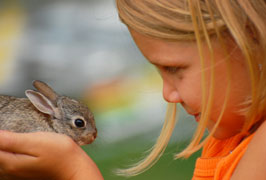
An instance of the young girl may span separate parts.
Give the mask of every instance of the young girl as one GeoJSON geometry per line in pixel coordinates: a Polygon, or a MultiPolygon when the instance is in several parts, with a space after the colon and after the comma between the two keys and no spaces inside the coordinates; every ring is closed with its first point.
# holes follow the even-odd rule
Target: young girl
{"type": "MultiPolygon", "coordinates": [[[[264,121],[266,117],[266,66],[265,62],[266,46],[266,25],[265,21],[266,15],[266,4],[264,0],[249,1],[244,0],[139,0],[116,0],[119,14],[121,21],[126,24],[137,46],[150,63],[156,66],[163,80],[163,96],[169,103],[169,109],[162,132],[156,144],[150,154],[142,161],[131,168],[117,171],[124,175],[135,175],[141,173],[152,165],[163,152],[168,142],[175,124],[175,104],[179,102],[189,114],[193,115],[198,123],[198,127],[191,142],[186,149],[176,155],[176,158],[188,157],[193,153],[203,147],[202,156],[197,160],[193,177],[194,180],[213,179],[230,179],[235,180],[266,179],[266,174],[264,170],[266,166],[266,125],[264,121]],[[208,132],[207,137],[203,137],[206,128],[208,132]]],[[[61,180],[103,179],[97,167],[89,157],[71,140],[66,136],[50,133],[36,133],[22,134],[7,132],[0,132],[0,179],[56,179],[61,180]]]]}

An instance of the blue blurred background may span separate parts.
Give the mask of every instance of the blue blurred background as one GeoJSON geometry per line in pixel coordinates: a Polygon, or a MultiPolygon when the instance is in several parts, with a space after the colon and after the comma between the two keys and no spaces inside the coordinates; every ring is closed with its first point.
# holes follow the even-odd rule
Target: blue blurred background
{"type": "MultiPolygon", "coordinates": [[[[154,144],[162,126],[167,105],[161,96],[162,82],[155,68],[149,64],[141,54],[133,42],[126,28],[118,19],[114,0],[48,0],[44,1],[32,0],[0,0],[0,93],[23,97],[26,89],[32,88],[31,82],[36,79],[44,81],[53,87],[57,92],[86,102],[95,115],[96,123],[99,133],[96,142],[82,148],[96,161],[106,180],[127,178],[115,176],[112,172],[115,168],[123,168],[141,159],[154,144]]],[[[129,179],[139,180],[144,179],[170,179],[191,179],[195,158],[200,154],[197,153],[187,160],[173,160],[174,153],[179,152],[189,141],[196,126],[194,119],[181,110],[181,117],[166,152],[154,167],[141,175],[129,179]]]]}

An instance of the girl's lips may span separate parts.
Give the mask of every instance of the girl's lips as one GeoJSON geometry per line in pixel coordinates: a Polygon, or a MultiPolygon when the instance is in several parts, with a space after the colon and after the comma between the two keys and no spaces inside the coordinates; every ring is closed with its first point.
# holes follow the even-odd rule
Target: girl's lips
{"type": "Polygon", "coordinates": [[[197,115],[194,115],[196,122],[199,122],[200,118],[200,114],[195,114],[197,115]]]}

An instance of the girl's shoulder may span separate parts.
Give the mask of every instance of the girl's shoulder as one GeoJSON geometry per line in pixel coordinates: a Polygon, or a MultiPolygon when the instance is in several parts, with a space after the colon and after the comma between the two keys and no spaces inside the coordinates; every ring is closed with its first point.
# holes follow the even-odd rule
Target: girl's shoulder
{"type": "Polygon", "coordinates": [[[239,162],[239,163],[236,168],[232,177],[232,180],[250,180],[248,179],[265,180],[266,178],[265,168],[266,166],[266,122],[264,121],[260,126],[254,133],[255,133],[252,139],[249,144],[245,153],[239,162]]]}

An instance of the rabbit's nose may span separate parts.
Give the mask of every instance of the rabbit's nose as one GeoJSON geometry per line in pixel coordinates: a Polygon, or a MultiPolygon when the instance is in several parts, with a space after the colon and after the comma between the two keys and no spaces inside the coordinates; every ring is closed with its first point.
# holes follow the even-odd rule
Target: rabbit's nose
{"type": "Polygon", "coordinates": [[[97,129],[95,129],[95,132],[94,130],[93,135],[94,139],[96,139],[97,135],[97,129]]]}

